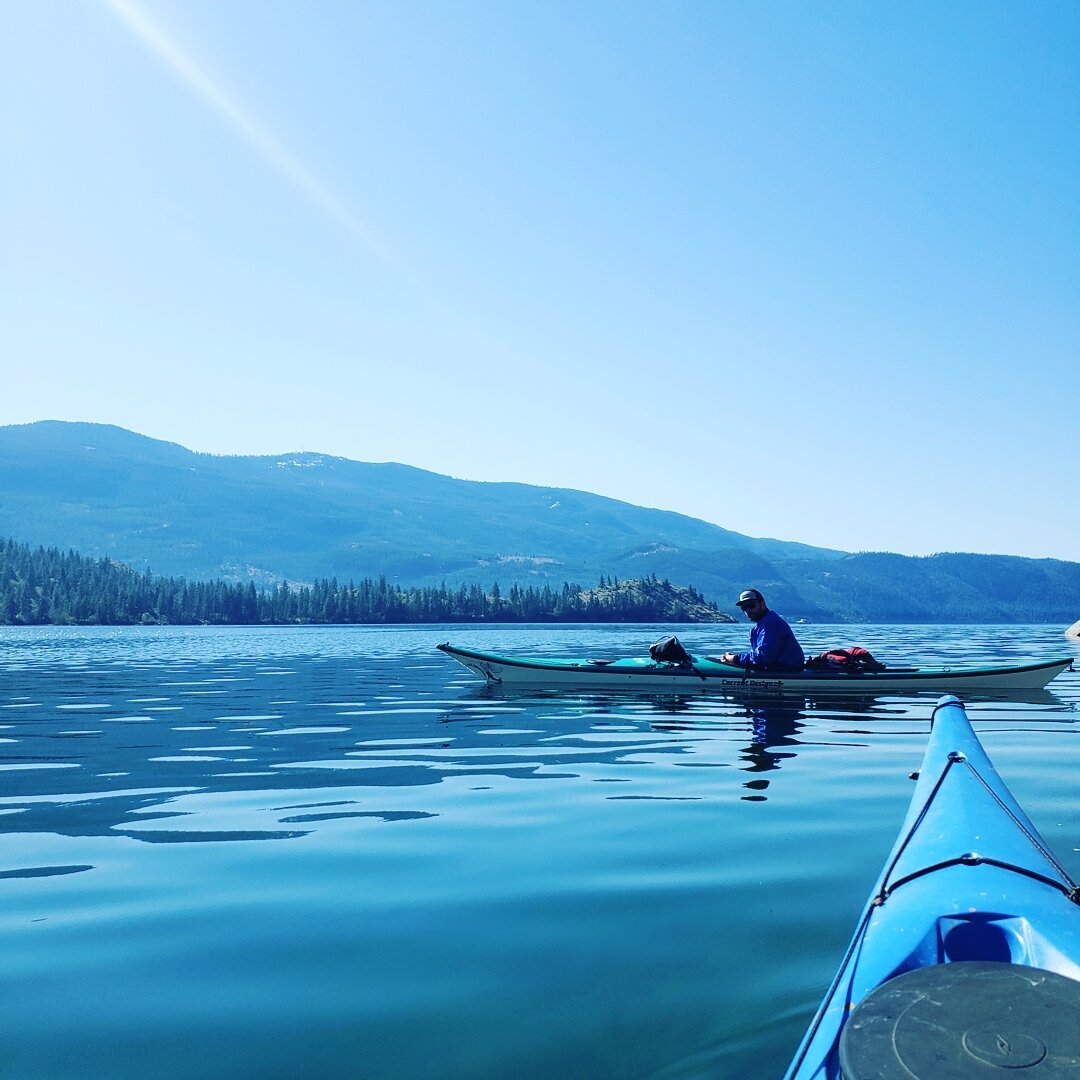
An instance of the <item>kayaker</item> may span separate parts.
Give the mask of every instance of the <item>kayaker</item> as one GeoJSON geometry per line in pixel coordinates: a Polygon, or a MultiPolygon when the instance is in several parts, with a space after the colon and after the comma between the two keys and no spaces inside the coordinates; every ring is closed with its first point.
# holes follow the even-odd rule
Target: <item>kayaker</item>
{"type": "Polygon", "coordinates": [[[805,664],[805,655],[788,623],[778,614],[768,608],[761,593],[755,589],[748,589],[741,593],[736,603],[754,624],[750,636],[750,650],[739,653],[726,652],[721,657],[722,662],[750,668],[780,671],[801,671],[805,664]]]}

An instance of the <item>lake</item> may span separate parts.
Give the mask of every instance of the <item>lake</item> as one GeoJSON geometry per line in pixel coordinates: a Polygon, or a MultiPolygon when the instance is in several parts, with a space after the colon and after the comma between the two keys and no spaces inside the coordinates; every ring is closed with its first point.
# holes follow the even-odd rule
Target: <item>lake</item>
{"type": "MultiPolygon", "coordinates": [[[[21,1080],[449,1078],[772,1078],[781,1076],[836,966],[904,815],[938,695],[758,702],[717,694],[492,692],[434,647],[439,641],[537,655],[639,655],[671,626],[530,626],[379,628],[0,628],[0,908],[4,946],[0,977],[0,1077],[21,1080]]],[[[1019,698],[966,698],[969,715],[1000,772],[1072,876],[1080,878],[1080,670],[1019,698]]],[[[887,663],[947,666],[1080,656],[1058,626],[798,626],[807,651],[861,644],[887,663]]],[[[746,646],[747,624],[675,628],[692,651],[715,653],[746,646]]]]}

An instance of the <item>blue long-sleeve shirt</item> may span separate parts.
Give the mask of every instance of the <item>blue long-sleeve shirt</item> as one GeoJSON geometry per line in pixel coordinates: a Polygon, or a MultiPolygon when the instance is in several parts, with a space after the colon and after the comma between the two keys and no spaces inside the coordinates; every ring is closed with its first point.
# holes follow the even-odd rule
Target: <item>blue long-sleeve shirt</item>
{"type": "Polygon", "coordinates": [[[789,670],[801,670],[805,664],[805,655],[788,623],[774,611],[770,610],[753,626],[750,636],[751,650],[737,654],[735,662],[740,666],[789,670]]]}

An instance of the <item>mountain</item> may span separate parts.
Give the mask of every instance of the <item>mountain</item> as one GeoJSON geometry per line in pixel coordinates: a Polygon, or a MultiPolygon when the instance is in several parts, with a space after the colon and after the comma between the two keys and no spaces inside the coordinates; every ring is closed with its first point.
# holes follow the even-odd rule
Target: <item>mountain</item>
{"type": "Polygon", "coordinates": [[[624,577],[656,576],[690,584],[689,571],[720,559],[733,568],[720,579],[733,586],[777,557],[832,558],[843,553],[745,536],[683,515],[644,508],[580,491],[515,484],[464,481],[400,464],[373,464],[309,453],[248,457],[206,455],[110,426],[49,422],[0,428],[0,535],[120,559],[136,569],[201,578],[223,576],[265,581],[381,575],[400,582],[425,583],[592,583],[603,573],[624,577]]]}
{"type": "Polygon", "coordinates": [[[0,428],[0,536],[122,561],[137,570],[200,579],[253,580],[257,586],[335,577],[342,582],[383,575],[396,584],[562,585],[565,580],[590,586],[602,575],[636,580],[650,576],[692,586],[730,611],[733,597],[750,583],[762,589],[773,607],[791,617],[820,621],[1073,621],[1080,610],[1080,564],[993,556],[952,555],[918,559],[895,555],[849,553],[745,535],[677,513],[644,508],[581,491],[518,484],[464,481],[400,464],[367,463],[310,453],[252,456],[209,456],[112,426],[48,421],[0,428]]]}

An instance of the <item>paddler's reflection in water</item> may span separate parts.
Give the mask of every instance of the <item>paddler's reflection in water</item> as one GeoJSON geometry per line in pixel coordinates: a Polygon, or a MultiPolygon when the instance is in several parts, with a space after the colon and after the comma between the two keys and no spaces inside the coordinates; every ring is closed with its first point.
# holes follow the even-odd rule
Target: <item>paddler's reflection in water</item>
{"type": "MultiPolygon", "coordinates": [[[[795,706],[769,703],[747,707],[751,730],[751,744],[742,750],[741,759],[749,764],[743,767],[747,772],[762,773],[781,768],[781,760],[795,757],[795,751],[779,752],[773,748],[799,745],[795,737],[803,727],[801,710],[795,706]]],[[[766,796],[763,792],[768,788],[770,780],[762,778],[749,781],[742,785],[751,792],[741,797],[745,801],[765,801],[766,796]]]]}

